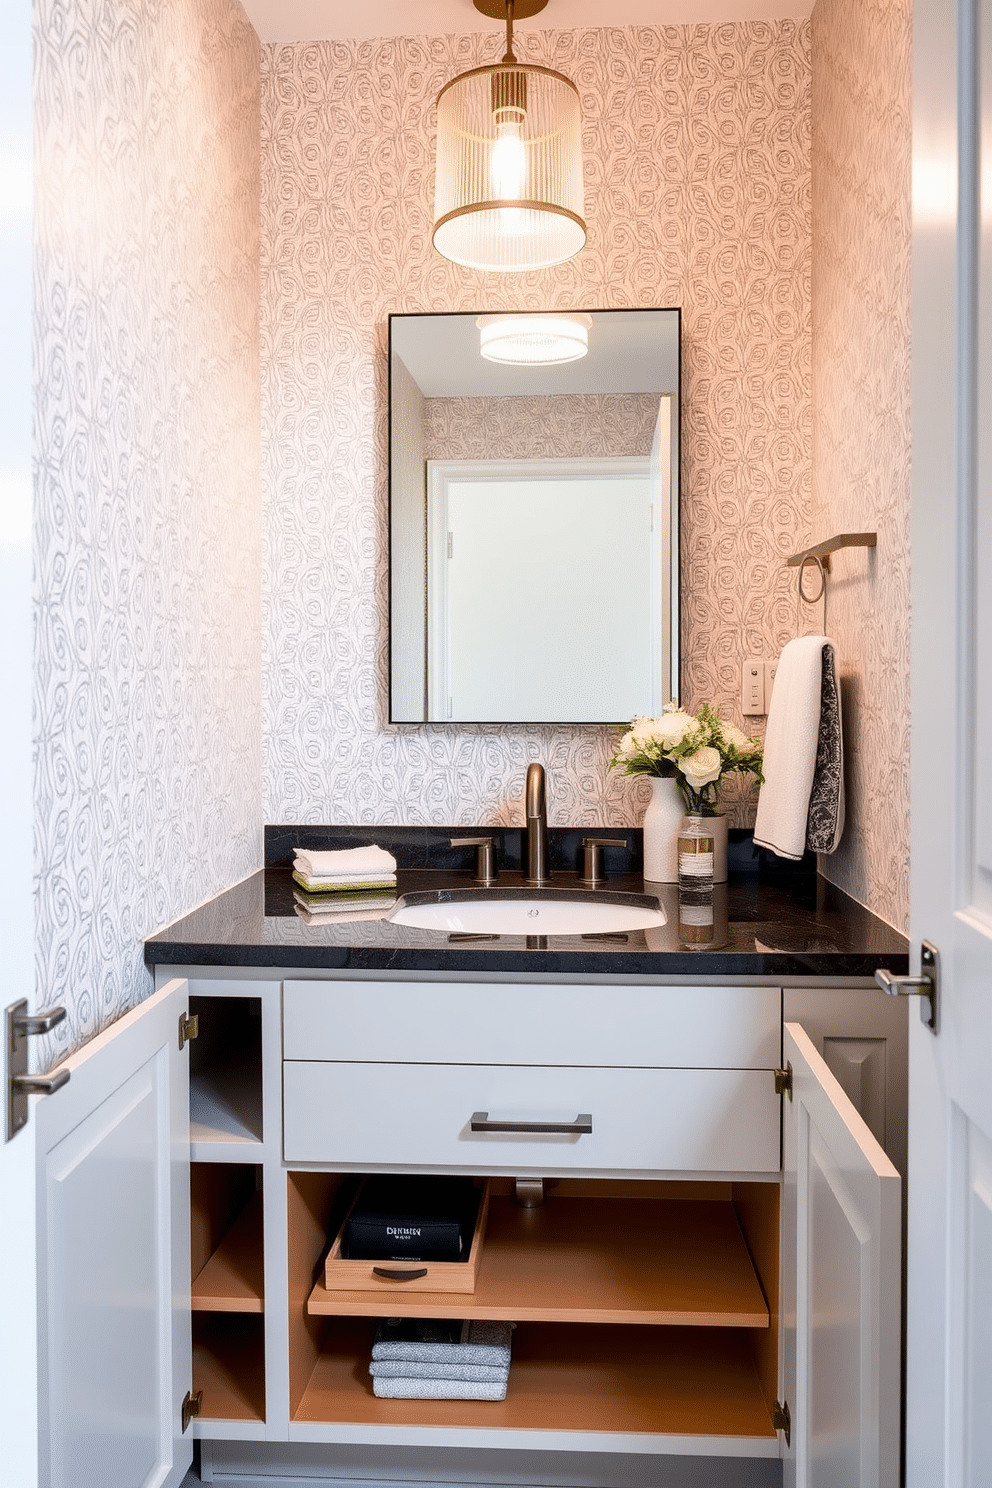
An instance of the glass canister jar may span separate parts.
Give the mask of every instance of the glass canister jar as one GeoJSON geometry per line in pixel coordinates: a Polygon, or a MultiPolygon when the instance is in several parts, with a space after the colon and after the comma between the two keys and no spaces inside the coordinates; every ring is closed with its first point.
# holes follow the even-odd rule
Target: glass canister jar
{"type": "Polygon", "coordinates": [[[684,818],[678,834],[678,864],[680,899],[685,892],[696,892],[712,895],[714,880],[714,836],[704,817],[689,816],[684,818]]]}

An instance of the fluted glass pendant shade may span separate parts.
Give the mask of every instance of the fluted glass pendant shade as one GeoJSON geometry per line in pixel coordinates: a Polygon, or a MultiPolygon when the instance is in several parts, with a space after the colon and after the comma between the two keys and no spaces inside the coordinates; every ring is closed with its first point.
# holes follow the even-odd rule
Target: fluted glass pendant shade
{"type": "Polygon", "coordinates": [[[588,333],[592,323],[591,317],[583,313],[560,313],[550,314],[493,314],[480,316],[476,323],[480,333],[480,352],[483,359],[506,365],[545,366],[562,364],[581,359],[588,353],[588,333]]]}
{"type": "Polygon", "coordinates": [[[585,243],[579,96],[573,84],[560,73],[542,67],[506,60],[462,74],[446,85],[437,99],[437,148],[434,247],[449,260],[481,271],[517,272],[548,267],[573,257],[585,243]]]}

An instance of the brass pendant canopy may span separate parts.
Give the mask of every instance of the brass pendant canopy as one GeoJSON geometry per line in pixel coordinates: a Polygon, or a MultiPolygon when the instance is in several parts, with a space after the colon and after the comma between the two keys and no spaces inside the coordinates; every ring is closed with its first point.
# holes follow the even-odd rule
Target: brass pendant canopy
{"type": "MultiPolygon", "coordinates": [[[[528,18],[540,12],[546,7],[548,0],[514,0],[513,7],[513,16],[515,20],[528,18]]],[[[503,20],[506,16],[506,0],[473,0],[476,9],[489,18],[503,20]]]]}
{"type": "Polygon", "coordinates": [[[507,18],[507,51],[501,62],[462,73],[442,89],[437,101],[437,152],[433,241],[438,251],[453,262],[484,271],[518,272],[551,266],[574,256],[585,243],[581,147],[581,116],[577,91],[569,79],[549,68],[517,62],[512,50],[513,15],[530,16],[542,9],[547,0],[474,0],[479,10],[507,18]]]}

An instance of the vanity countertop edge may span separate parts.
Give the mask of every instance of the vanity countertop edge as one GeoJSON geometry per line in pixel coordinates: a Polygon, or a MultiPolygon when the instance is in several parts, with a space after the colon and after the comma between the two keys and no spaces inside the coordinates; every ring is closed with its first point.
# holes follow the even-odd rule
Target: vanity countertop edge
{"type": "MultiPolygon", "coordinates": [[[[669,919],[663,929],[611,937],[593,936],[451,938],[446,932],[401,926],[380,917],[325,914],[314,924],[298,906],[285,846],[292,839],[297,846],[346,846],[373,838],[398,856],[397,893],[471,889],[471,875],[449,838],[471,835],[472,828],[266,828],[266,866],[146,939],[143,954],[148,966],[246,967],[368,974],[382,973],[528,977],[563,976],[668,979],[869,979],[883,966],[898,976],[910,970],[907,939],[814,871],[776,874],[731,871],[729,883],[716,889],[718,944],[691,948],[681,940],[677,886],[646,883],[639,872],[639,829],[606,829],[617,836],[616,868],[602,888],[607,892],[656,894],[669,919]]],[[[578,829],[560,829],[553,842],[554,888],[576,889],[578,874],[559,865],[570,857],[578,829]]],[[[513,863],[514,829],[497,829],[510,868],[501,871],[499,884],[510,889],[522,883],[513,863]]]]}

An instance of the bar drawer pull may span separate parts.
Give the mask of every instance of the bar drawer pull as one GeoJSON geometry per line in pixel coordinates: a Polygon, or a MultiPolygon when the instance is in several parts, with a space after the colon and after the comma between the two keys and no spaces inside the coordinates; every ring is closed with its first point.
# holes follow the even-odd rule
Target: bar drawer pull
{"type": "Polygon", "coordinates": [[[494,1132],[508,1134],[549,1134],[580,1135],[592,1133],[592,1116],[588,1113],[581,1113],[571,1122],[511,1121],[490,1120],[488,1112],[477,1111],[472,1114],[470,1128],[474,1132],[494,1132]]]}
{"type": "Polygon", "coordinates": [[[407,1270],[394,1269],[377,1266],[373,1266],[372,1270],[373,1274],[390,1280],[401,1281],[409,1281],[427,1276],[429,1267],[407,1270]]]}

